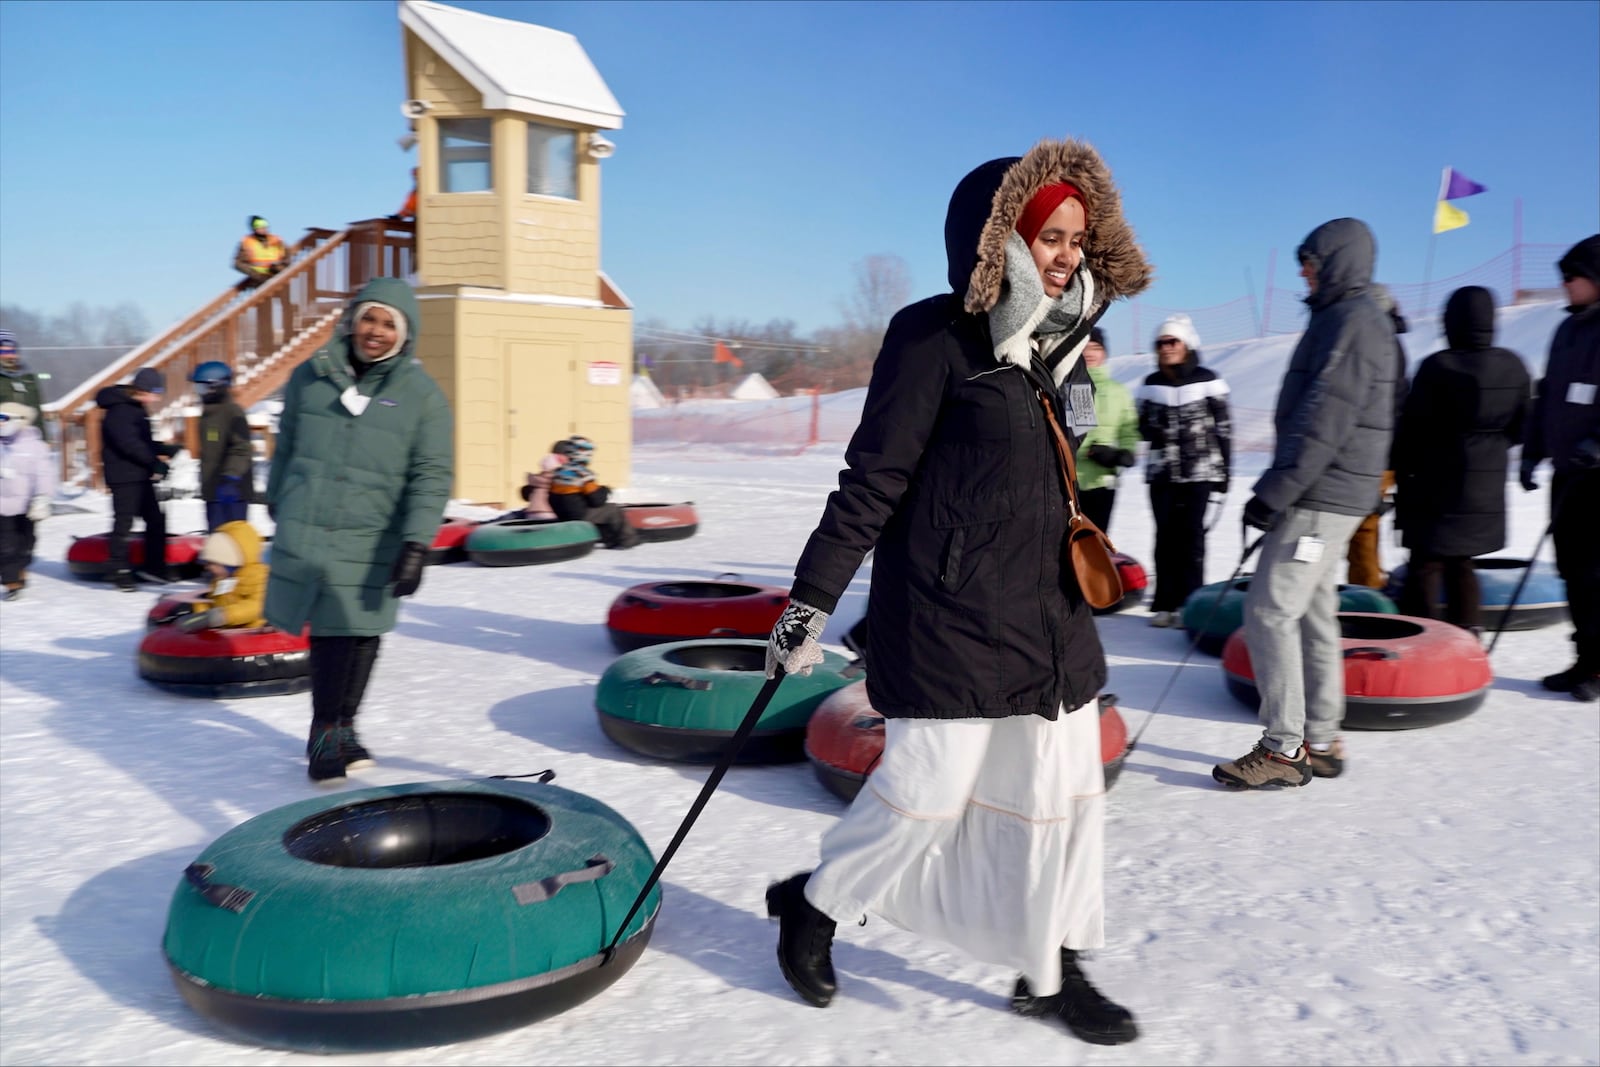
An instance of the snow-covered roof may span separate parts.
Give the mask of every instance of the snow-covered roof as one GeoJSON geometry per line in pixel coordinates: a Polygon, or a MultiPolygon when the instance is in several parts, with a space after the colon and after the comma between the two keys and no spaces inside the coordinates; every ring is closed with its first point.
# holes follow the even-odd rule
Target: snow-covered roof
{"type": "Polygon", "coordinates": [[[576,37],[544,26],[481,14],[425,0],[402,0],[400,20],[482,94],[485,110],[507,110],[602,129],[620,129],[624,113],[576,37]]]}

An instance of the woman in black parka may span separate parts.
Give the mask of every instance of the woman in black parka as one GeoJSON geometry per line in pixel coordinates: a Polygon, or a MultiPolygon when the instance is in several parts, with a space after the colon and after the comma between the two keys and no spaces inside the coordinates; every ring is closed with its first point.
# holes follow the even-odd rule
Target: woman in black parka
{"type": "Polygon", "coordinates": [[[867,552],[874,549],[866,656],[868,698],[888,720],[884,756],[842,821],[823,838],[821,865],[768,889],[769,913],[781,919],[779,960],[790,986],[813,1005],[826,1005],[837,990],[829,953],[835,924],[873,911],[897,925],[957,944],[975,956],[1022,971],[1013,1005],[1022,1014],[1056,1016],[1085,1040],[1114,1045],[1138,1033],[1129,1012],[1100,995],[1078,969],[1075,951],[1103,944],[1101,880],[1104,787],[1095,700],[1107,672],[1092,615],[1063,556],[1068,504],[1045,403],[1076,445],[1095,423],[1093,386],[1080,356],[1092,326],[1111,300],[1144,290],[1150,271],[1124,219],[1111,175],[1093,148],[1074,141],[1043,141],[1023,157],[992,160],[965,176],[952,195],[944,228],[952,291],[903,308],[890,322],[839,482],[797,565],[791,600],[769,644],[768,671],[804,672],[821,659],[816,639],[867,552]]]}
{"type": "Polygon", "coordinates": [[[1398,420],[1391,458],[1397,479],[1397,520],[1410,555],[1399,607],[1405,615],[1443,619],[1459,627],[1481,631],[1480,590],[1472,559],[1506,545],[1506,489],[1509,447],[1522,441],[1523,416],[1530,396],[1530,376],[1520,356],[1494,345],[1495,311],[1492,293],[1480,286],[1456,289],[1445,305],[1444,322],[1449,349],[1429,355],[1420,365],[1398,420]]]}

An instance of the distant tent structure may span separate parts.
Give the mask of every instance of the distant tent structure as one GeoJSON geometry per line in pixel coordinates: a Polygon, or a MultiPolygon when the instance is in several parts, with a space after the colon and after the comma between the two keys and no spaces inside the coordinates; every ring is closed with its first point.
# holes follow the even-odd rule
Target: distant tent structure
{"type": "Polygon", "coordinates": [[[634,376],[630,389],[631,408],[635,410],[648,409],[658,409],[666,406],[665,398],[653,381],[646,373],[639,373],[634,376]]]}
{"type": "Polygon", "coordinates": [[[733,390],[730,395],[730,399],[741,400],[763,400],[777,398],[780,394],[760,373],[752,372],[743,379],[733,390]]]}

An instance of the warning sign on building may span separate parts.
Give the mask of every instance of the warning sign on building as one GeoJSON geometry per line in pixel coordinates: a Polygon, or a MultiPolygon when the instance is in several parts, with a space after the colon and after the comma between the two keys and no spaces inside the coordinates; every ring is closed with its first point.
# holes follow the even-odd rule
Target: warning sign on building
{"type": "Polygon", "coordinates": [[[590,385],[620,385],[622,381],[621,365],[613,361],[590,361],[587,365],[587,380],[590,385]]]}

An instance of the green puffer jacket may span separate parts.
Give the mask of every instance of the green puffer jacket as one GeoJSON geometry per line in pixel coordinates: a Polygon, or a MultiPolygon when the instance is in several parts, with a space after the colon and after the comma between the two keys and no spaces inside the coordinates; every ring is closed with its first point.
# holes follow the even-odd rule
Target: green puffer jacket
{"type": "Polygon", "coordinates": [[[1076,454],[1079,491],[1113,487],[1116,481],[1116,471],[1088,458],[1088,450],[1095,445],[1103,445],[1136,453],[1140,438],[1137,410],[1127,387],[1113,379],[1109,371],[1103,366],[1087,368],[1095,389],[1095,408],[1098,425],[1087,434],[1076,454]]]}
{"type": "Polygon", "coordinates": [[[413,291],[401,279],[381,278],[369,282],[348,306],[334,338],[294,371],[287,385],[267,491],[268,503],[276,523],[265,613],[271,625],[294,634],[309,622],[313,636],[369,636],[389,632],[396,622],[397,602],[389,590],[390,574],[403,542],[433,544],[448,497],[453,471],[453,418],[442,392],[412,355],[421,322],[413,291]],[[369,300],[393,307],[406,317],[407,339],[399,353],[370,367],[358,382],[350,364],[354,309],[369,300]],[[348,393],[370,400],[359,415],[353,414],[341,396],[348,393]]]}

